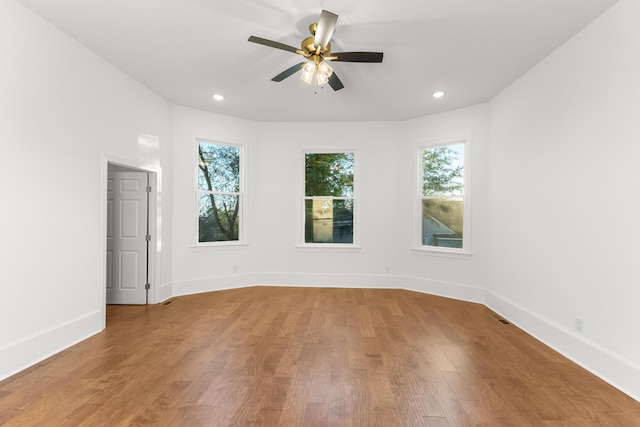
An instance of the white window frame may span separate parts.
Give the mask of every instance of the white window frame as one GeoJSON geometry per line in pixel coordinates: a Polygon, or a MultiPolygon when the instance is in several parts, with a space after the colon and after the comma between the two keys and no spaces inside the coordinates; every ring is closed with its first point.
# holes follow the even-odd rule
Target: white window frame
{"type": "Polygon", "coordinates": [[[414,225],[412,249],[420,253],[442,255],[455,255],[467,256],[471,255],[471,167],[472,137],[468,134],[463,134],[428,140],[417,145],[414,151],[415,155],[416,174],[415,179],[414,225]],[[424,245],[422,233],[422,202],[424,198],[422,194],[423,188],[423,171],[422,158],[424,150],[460,144],[464,144],[463,179],[463,193],[462,197],[464,205],[463,220],[463,231],[462,248],[452,248],[424,245]]]}
{"type": "Polygon", "coordinates": [[[360,210],[358,196],[358,153],[355,148],[335,147],[324,147],[320,148],[304,148],[301,153],[301,188],[300,190],[301,196],[299,204],[299,215],[300,221],[298,229],[298,244],[298,249],[337,252],[345,251],[346,252],[360,250],[359,215],[360,210]],[[339,200],[353,199],[353,243],[311,243],[305,242],[305,201],[311,198],[306,196],[305,170],[307,154],[330,154],[332,153],[349,153],[353,154],[354,163],[353,168],[353,197],[331,197],[315,196],[316,199],[339,200]]]}
{"type": "Polygon", "coordinates": [[[245,143],[223,141],[208,137],[197,136],[193,138],[193,153],[191,157],[194,174],[193,208],[192,247],[205,248],[244,246],[248,244],[247,236],[246,215],[247,210],[246,201],[246,182],[247,148],[245,143]],[[238,240],[207,242],[199,242],[199,195],[204,192],[199,189],[199,160],[198,147],[200,142],[216,145],[236,147],[239,149],[240,161],[240,179],[239,192],[213,192],[221,194],[237,194],[239,197],[239,209],[238,218],[239,222],[238,231],[238,240]]]}

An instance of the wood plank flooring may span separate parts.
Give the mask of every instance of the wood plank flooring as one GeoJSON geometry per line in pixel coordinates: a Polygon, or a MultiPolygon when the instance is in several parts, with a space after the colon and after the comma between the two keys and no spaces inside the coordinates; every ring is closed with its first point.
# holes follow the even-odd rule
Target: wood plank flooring
{"type": "Polygon", "coordinates": [[[255,287],[175,298],[169,305],[108,306],[107,330],[15,376],[0,382],[0,426],[321,426],[640,426],[640,404],[571,362],[512,325],[502,324],[486,306],[401,290],[255,287]]]}

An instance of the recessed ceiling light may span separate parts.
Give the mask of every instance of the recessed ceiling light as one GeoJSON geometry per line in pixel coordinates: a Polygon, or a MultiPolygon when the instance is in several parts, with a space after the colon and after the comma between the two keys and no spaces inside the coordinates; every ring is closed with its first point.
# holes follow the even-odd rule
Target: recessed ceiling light
{"type": "Polygon", "coordinates": [[[224,100],[224,96],[220,94],[214,94],[213,97],[213,99],[217,101],[221,101],[224,100]]]}
{"type": "Polygon", "coordinates": [[[440,98],[444,96],[445,94],[445,92],[443,91],[437,91],[435,92],[434,92],[432,96],[435,98],[440,98]]]}

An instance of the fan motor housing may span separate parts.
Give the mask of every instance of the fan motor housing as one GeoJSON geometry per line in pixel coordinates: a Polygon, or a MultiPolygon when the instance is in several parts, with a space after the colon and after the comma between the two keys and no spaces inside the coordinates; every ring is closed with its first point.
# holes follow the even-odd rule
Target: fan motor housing
{"type": "Polygon", "coordinates": [[[329,42],[325,49],[321,49],[318,53],[317,51],[318,49],[315,45],[315,37],[308,37],[302,41],[301,46],[302,51],[309,55],[317,54],[324,55],[330,55],[331,44],[329,42]]]}

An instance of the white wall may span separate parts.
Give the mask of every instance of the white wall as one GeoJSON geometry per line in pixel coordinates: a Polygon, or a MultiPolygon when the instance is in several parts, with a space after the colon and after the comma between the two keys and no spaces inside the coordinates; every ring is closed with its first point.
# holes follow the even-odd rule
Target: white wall
{"type": "Polygon", "coordinates": [[[384,275],[384,265],[396,272],[399,267],[399,232],[406,217],[405,213],[397,210],[397,201],[401,194],[397,187],[402,184],[406,168],[400,166],[404,142],[402,129],[397,123],[272,123],[260,125],[259,154],[252,162],[255,168],[253,216],[256,222],[253,232],[259,256],[256,260],[257,270],[272,273],[293,273],[294,277],[287,282],[307,284],[316,279],[329,286],[341,286],[360,281],[350,275],[384,275]],[[295,247],[302,243],[302,194],[304,186],[303,167],[303,153],[304,149],[355,150],[356,216],[354,220],[359,232],[361,249],[342,252],[321,252],[295,247]]]}
{"type": "Polygon", "coordinates": [[[640,398],[640,288],[638,280],[640,221],[640,166],[640,25],[640,1],[623,0],[551,55],[491,102],[491,156],[488,229],[490,233],[491,271],[488,304],[551,345],[634,396],[640,398]],[[584,331],[580,334],[575,328],[575,318],[584,319],[584,331]]]}
{"type": "Polygon", "coordinates": [[[335,286],[401,287],[478,301],[483,298],[478,284],[483,284],[482,227],[479,222],[473,229],[478,251],[471,257],[447,257],[418,254],[411,250],[414,188],[412,184],[416,178],[414,156],[415,144],[432,138],[471,133],[479,153],[473,160],[479,162],[473,177],[480,196],[486,187],[483,149],[486,152],[488,107],[481,106],[406,122],[346,123],[257,123],[179,107],[174,108],[175,167],[174,292],[182,294],[247,285],[263,284],[335,286]],[[197,134],[221,141],[247,143],[249,168],[247,200],[248,204],[249,246],[229,250],[191,247],[194,237],[194,184],[195,164],[194,139],[197,134]],[[302,211],[303,167],[303,149],[352,149],[356,151],[357,217],[361,249],[350,251],[317,251],[299,248],[302,211]]]}
{"type": "MultiPolygon", "coordinates": [[[[168,103],[102,60],[15,1],[1,1],[0,6],[0,171],[1,200],[0,219],[0,284],[2,299],[0,314],[0,379],[100,330],[104,323],[105,204],[106,170],[105,156],[138,166],[161,168],[164,179],[170,179],[171,108],[168,103]],[[138,134],[147,134],[159,137],[160,145],[156,147],[139,146],[138,134]]],[[[165,249],[157,261],[165,283],[170,279],[170,235],[164,235],[165,249]]],[[[161,207],[170,202],[168,192],[163,191],[161,207]]]]}
{"type": "MultiPolygon", "coordinates": [[[[216,290],[196,286],[206,286],[199,283],[213,278],[224,277],[233,274],[233,265],[246,271],[250,247],[244,246],[230,249],[194,248],[195,238],[195,194],[196,172],[195,167],[196,155],[195,138],[203,138],[215,141],[234,143],[247,144],[249,152],[249,171],[253,168],[252,150],[256,139],[255,123],[250,121],[187,108],[179,106],[173,106],[173,137],[174,145],[173,158],[174,174],[173,187],[175,196],[173,206],[173,290],[176,295],[204,290],[216,290]]],[[[235,285],[230,283],[227,287],[235,285]]]]}
{"type": "MultiPolygon", "coordinates": [[[[426,278],[431,281],[444,284],[450,290],[442,293],[457,298],[480,302],[484,299],[482,289],[486,286],[488,275],[488,253],[487,249],[489,233],[487,227],[487,213],[489,129],[489,109],[486,104],[419,118],[407,122],[407,142],[414,151],[417,145],[444,138],[466,135],[470,136],[470,146],[466,148],[465,153],[471,160],[470,168],[465,171],[465,191],[470,192],[471,227],[470,256],[450,256],[414,251],[403,258],[402,273],[408,276],[426,278]],[[450,293],[457,288],[463,292],[450,293]]],[[[405,229],[404,248],[410,243],[412,229],[405,229]]],[[[420,287],[415,290],[433,292],[428,288],[420,287]]],[[[403,203],[412,203],[412,197],[408,197],[403,203]]],[[[415,181],[415,174],[410,178],[415,181]]]]}

